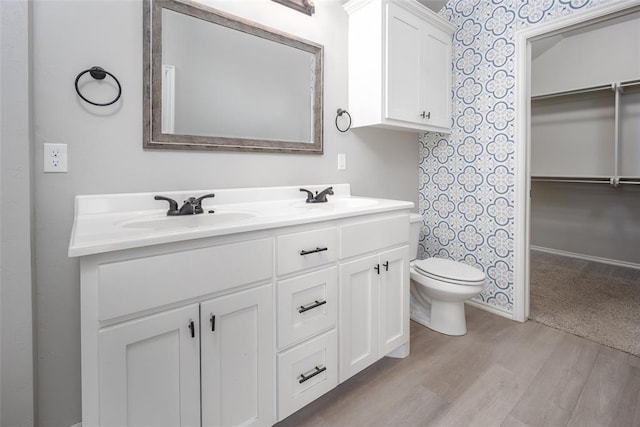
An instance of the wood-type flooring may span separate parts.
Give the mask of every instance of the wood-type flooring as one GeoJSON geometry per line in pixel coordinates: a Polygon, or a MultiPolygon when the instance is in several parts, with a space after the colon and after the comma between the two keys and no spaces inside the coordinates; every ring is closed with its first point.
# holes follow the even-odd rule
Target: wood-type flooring
{"type": "Polygon", "coordinates": [[[411,355],[405,359],[384,358],[278,424],[279,427],[413,426],[490,427],[560,426],[583,427],[609,426],[613,427],[640,426],[640,358],[546,326],[533,321],[519,323],[467,305],[466,309],[468,333],[461,337],[451,337],[434,332],[411,321],[411,355]]]}

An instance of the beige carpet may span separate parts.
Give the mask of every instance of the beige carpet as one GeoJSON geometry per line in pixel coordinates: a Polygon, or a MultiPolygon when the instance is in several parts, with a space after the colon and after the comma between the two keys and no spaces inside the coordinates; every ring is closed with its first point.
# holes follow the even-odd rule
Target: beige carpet
{"type": "Polygon", "coordinates": [[[635,355],[640,357],[640,270],[621,267],[550,254],[531,250],[530,287],[530,318],[541,323],[635,355]]]}

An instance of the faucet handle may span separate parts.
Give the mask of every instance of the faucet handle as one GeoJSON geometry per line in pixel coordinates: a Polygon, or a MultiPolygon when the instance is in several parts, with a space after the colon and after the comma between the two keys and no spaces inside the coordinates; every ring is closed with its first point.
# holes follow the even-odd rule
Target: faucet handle
{"type": "Polygon", "coordinates": [[[211,198],[215,197],[215,193],[211,193],[199,197],[194,199],[195,202],[193,206],[194,206],[194,212],[197,214],[202,213],[204,212],[202,206],[202,201],[207,198],[211,198]]]}
{"type": "Polygon", "coordinates": [[[163,196],[156,195],[154,198],[156,200],[167,201],[169,204],[169,210],[167,211],[167,215],[177,215],[179,211],[178,206],[178,202],[173,199],[163,196]]]}
{"type": "Polygon", "coordinates": [[[300,188],[299,191],[301,192],[305,192],[307,193],[307,197],[306,201],[307,203],[311,203],[314,199],[315,196],[314,196],[313,192],[303,188],[300,188]]]}
{"type": "Polygon", "coordinates": [[[209,193],[211,194],[208,194],[201,196],[196,199],[198,206],[201,206],[203,199],[210,198],[214,198],[215,196],[215,194],[213,193],[209,193]]]}
{"type": "Polygon", "coordinates": [[[334,195],[333,188],[334,187],[328,187],[315,195],[315,202],[320,203],[324,203],[328,201],[327,199],[327,195],[334,195]]]}

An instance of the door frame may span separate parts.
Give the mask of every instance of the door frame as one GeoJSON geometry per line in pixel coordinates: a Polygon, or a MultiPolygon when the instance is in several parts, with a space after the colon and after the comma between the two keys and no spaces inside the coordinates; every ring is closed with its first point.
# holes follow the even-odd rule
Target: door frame
{"type": "Polygon", "coordinates": [[[515,209],[514,228],[515,249],[514,258],[514,300],[513,319],[522,322],[528,319],[530,308],[530,258],[529,254],[530,234],[530,180],[531,176],[530,163],[530,99],[531,43],[538,40],[561,33],[605,21],[636,12],[640,12],[640,0],[621,0],[572,14],[572,15],[536,25],[517,31],[515,35],[515,98],[514,102],[515,110],[514,142],[515,148],[515,196],[514,205],[515,209]]]}

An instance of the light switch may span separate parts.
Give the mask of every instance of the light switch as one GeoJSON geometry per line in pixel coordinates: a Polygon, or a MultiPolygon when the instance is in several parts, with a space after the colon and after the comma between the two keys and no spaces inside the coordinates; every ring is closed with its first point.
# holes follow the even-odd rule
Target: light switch
{"type": "Polygon", "coordinates": [[[338,165],[337,169],[340,170],[346,170],[346,154],[342,153],[340,154],[338,154],[338,165]]]}

